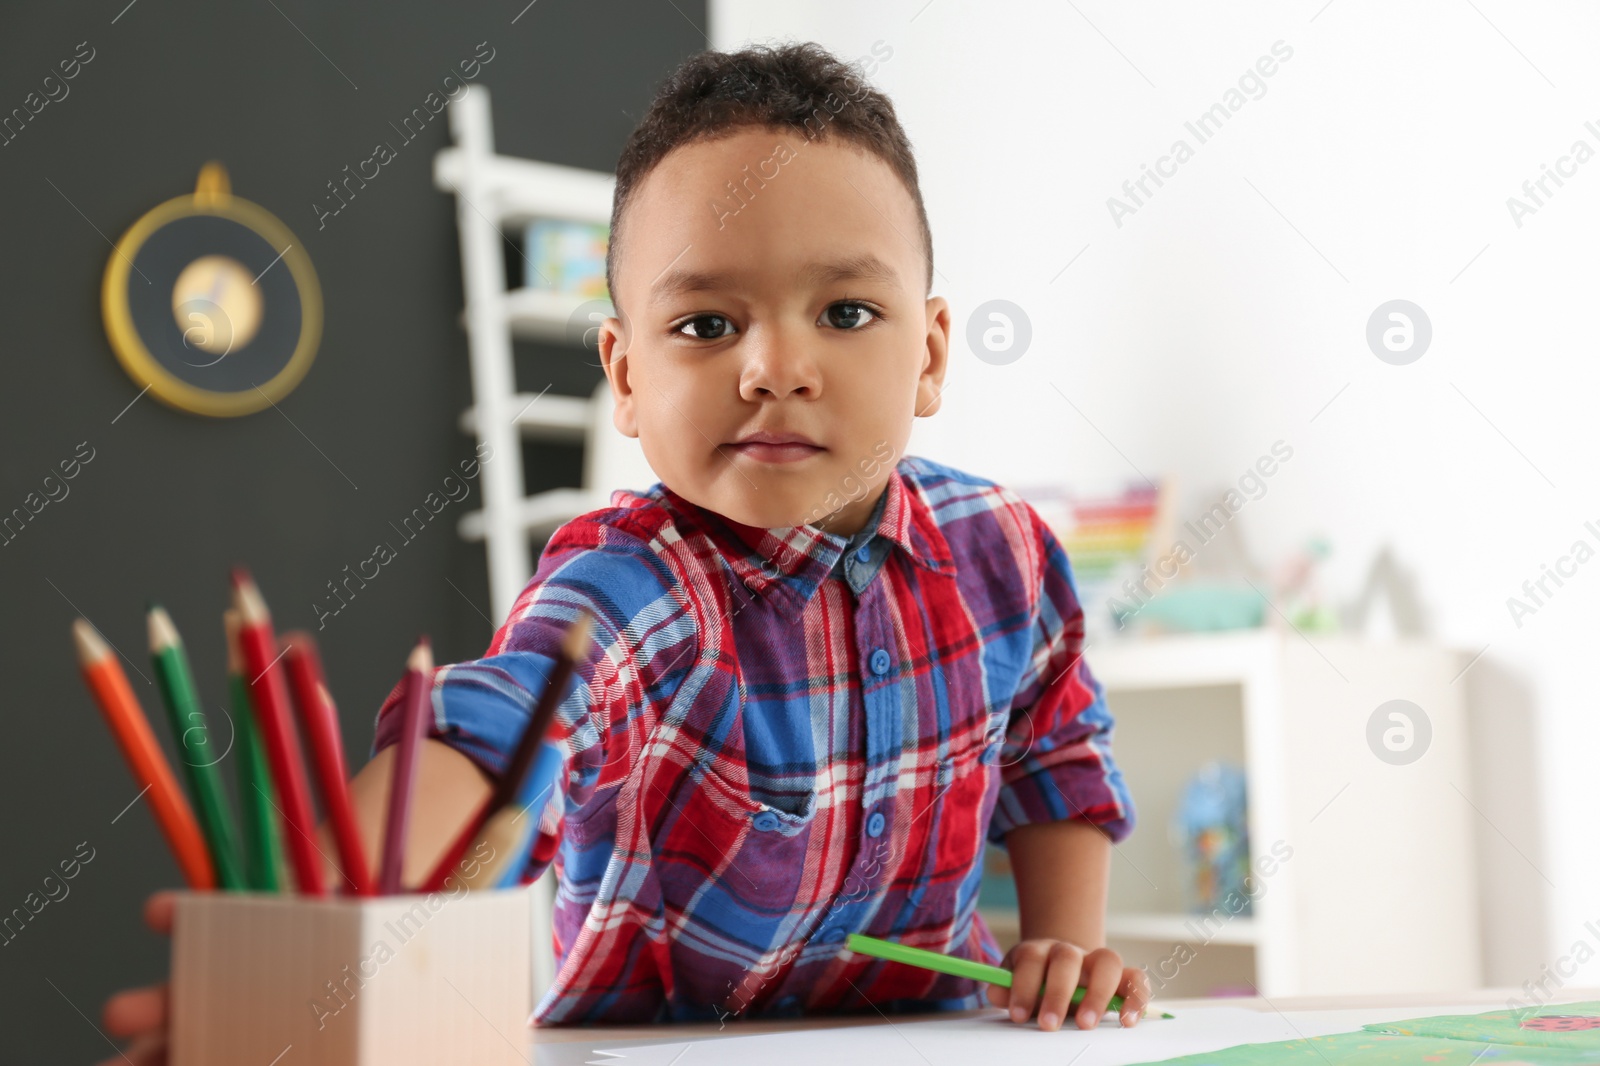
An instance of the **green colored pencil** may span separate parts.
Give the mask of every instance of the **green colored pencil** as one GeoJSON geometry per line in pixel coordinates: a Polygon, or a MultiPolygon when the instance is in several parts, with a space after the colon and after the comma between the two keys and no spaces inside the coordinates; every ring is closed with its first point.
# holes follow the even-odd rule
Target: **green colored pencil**
{"type": "Polygon", "coordinates": [[[241,749],[238,779],[250,885],[254,890],[277,893],[285,882],[284,856],[276,808],[277,798],[243,668],[237,641],[238,620],[236,611],[229,609],[225,613],[228,654],[228,676],[231,702],[241,749]]]}
{"type": "Polygon", "coordinates": [[[217,874],[219,886],[225,890],[244,890],[247,886],[243,877],[231,815],[227,806],[219,770],[182,642],[168,612],[152,603],[147,619],[152,662],[181,756],[181,762],[217,874]]]}
{"type": "MultiPolygon", "coordinates": [[[[959,958],[859,934],[849,934],[846,943],[847,949],[858,953],[951,975],[994,984],[1008,989],[1012,987],[1013,972],[1003,968],[967,959],[959,958]]],[[[1121,1013],[1124,1001],[1120,995],[1112,995],[1107,1009],[1121,1013]]],[[[1080,1003],[1088,990],[1081,986],[1074,991],[1071,1002],[1074,1006],[1080,1003]]],[[[1159,1017],[1171,1019],[1172,1014],[1164,1013],[1159,1017]]]]}

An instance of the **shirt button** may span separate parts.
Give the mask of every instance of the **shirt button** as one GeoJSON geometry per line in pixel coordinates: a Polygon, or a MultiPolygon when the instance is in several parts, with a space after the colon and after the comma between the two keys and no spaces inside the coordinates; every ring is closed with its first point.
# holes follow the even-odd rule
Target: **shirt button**
{"type": "Polygon", "coordinates": [[[980,761],[985,764],[992,764],[997,761],[1000,751],[1000,745],[996,744],[984,749],[980,756],[980,761]]]}
{"type": "Polygon", "coordinates": [[[824,931],[820,939],[826,943],[835,943],[842,942],[846,937],[846,932],[843,928],[835,927],[824,931]]]}
{"type": "Polygon", "coordinates": [[[884,816],[881,812],[873,812],[869,818],[866,827],[868,835],[875,838],[880,836],[883,832],[885,828],[886,820],[884,816]]]}
{"type": "Polygon", "coordinates": [[[869,664],[873,673],[881,676],[888,672],[890,665],[890,655],[884,648],[877,648],[872,652],[869,664]]]}
{"type": "Polygon", "coordinates": [[[865,563],[870,560],[871,553],[869,545],[862,545],[855,553],[856,559],[860,562],[865,563]]]}
{"type": "Polygon", "coordinates": [[[761,831],[770,831],[778,828],[779,822],[777,815],[769,811],[764,811],[754,815],[753,822],[754,828],[761,831]]]}
{"type": "Polygon", "coordinates": [[[776,1002],[776,1007],[782,1010],[792,1010],[799,1006],[799,997],[794,995],[789,995],[783,997],[776,1002]]]}

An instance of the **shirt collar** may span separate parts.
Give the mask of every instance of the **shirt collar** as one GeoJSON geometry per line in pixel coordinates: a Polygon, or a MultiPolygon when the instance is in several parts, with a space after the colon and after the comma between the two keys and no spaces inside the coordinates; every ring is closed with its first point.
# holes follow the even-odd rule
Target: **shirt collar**
{"type": "Polygon", "coordinates": [[[861,529],[852,534],[846,535],[845,551],[860,547],[869,543],[878,535],[878,528],[886,510],[890,493],[886,490],[880,493],[861,529]]]}
{"type": "MultiPolygon", "coordinates": [[[[684,500],[663,484],[660,492],[679,515],[697,518],[736,580],[757,595],[772,598],[789,617],[797,617],[841,557],[852,538],[805,525],[769,529],[741,524],[684,500]]],[[[934,519],[931,506],[921,486],[909,480],[896,467],[888,480],[875,535],[888,539],[914,563],[934,573],[953,574],[956,568],[947,542],[934,519]]]]}

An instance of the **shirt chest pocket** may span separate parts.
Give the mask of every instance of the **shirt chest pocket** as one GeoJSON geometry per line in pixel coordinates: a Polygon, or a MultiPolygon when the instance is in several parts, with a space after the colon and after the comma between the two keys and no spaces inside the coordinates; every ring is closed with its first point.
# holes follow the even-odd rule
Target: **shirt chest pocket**
{"type": "Polygon", "coordinates": [[[757,792],[743,778],[737,767],[726,767],[718,758],[704,759],[690,772],[688,786],[700,790],[703,799],[728,819],[730,829],[746,823],[757,832],[775,832],[791,837],[804,830],[813,820],[818,805],[815,791],[792,791],[784,794],[757,792]]]}
{"type": "Polygon", "coordinates": [[[751,791],[739,766],[726,767],[714,758],[700,761],[683,772],[671,796],[655,806],[651,837],[654,867],[668,910],[687,911],[701,904],[708,890],[724,902],[756,914],[796,897],[807,872],[807,857],[822,842],[811,839],[818,828],[816,793],[773,796],[770,801],[751,791]]]}

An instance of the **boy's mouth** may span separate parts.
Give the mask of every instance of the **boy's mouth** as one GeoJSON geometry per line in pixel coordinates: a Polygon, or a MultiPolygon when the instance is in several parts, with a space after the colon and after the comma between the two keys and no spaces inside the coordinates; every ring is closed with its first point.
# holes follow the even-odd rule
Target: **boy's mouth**
{"type": "Polygon", "coordinates": [[[735,453],[760,462],[777,463],[796,462],[822,453],[827,449],[801,434],[762,431],[748,434],[726,446],[735,453]]]}

